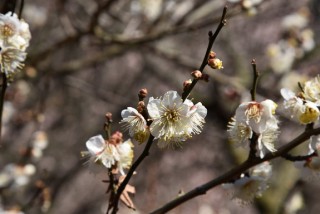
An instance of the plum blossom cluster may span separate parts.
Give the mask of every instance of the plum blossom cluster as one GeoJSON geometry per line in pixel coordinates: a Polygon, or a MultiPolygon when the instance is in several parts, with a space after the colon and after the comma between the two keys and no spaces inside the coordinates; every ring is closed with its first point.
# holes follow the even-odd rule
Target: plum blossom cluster
{"type": "Polygon", "coordinates": [[[25,61],[26,57],[26,49],[29,45],[29,43],[31,36],[29,29],[29,25],[23,20],[19,19],[17,15],[11,12],[6,13],[8,14],[0,14],[0,60],[1,72],[6,74],[8,78],[12,78],[16,72],[20,70],[24,66],[23,62],[25,61]]]}
{"type": "Polygon", "coordinates": [[[207,113],[207,109],[200,103],[194,104],[190,99],[183,100],[176,91],[167,91],[162,98],[156,98],[150,97],[146,108],[149,118],[146,120],[141,111],[139,111],[129,106],[127,109],[123,110],[121,114],[123,118],[121,122],[128,131],[132,138],[140,143],[144,142],[148,139],[150,134],[158,141],[158,146],[162,148],[165,147],[173,147],[179,145],[184,141],[192,137],[192,135],[201,133],[205,121],[204,119],[207,113]],[[151,124],[147,123],[147,120],[151,122],[151,124]]]}
{"type": "Polygon", "coordinates": [[[289,15],[285,17],[282,21],[281,25],[283,30],[282,34],[282,38],[277,43],[271,44],[267,47],[267,52],[272,70],[277,73],[282,73],[290,71],[292,67],[295,60],[303,57],[307,53],[314,49],[315,45],[314,36],[312,29],[308,28],[310,13],[307,8],[302,8],[297,12],[289,15]],[[281,60],[281,63],[278,61],[281,60]]]}
{"type": "Polygon", "coordinates": [[[239,179],[236,180],[232,183],[226,183],[222,185],[225,189],[232,189],[233,191],[233,198],[238,199],[242,202],[244,203],[248,203],[252,201],[254,197],[261,197],[263,192],[268,188],[268,182],[270,179],[272,175],[272,167],[269,162],[264,162],[260,164],[253,167],[246,173],[241,174],[239,179]]]}
{"type": "Polygon", "coordinates": [[[302,124],[308,124],[313,123],[318,121],[320,114],[319,108],[320,106],[320,76],[318,76],[306,82],[303,86],[302,91],[297,94],[288,89],[284,88],[281,89],[281,94],[284,99],[284,107],[287,111],[290,117],[296,121],[302,124]]]}
{"type": "Polygon", "coordinates": [[[266,151],[275,152],[276,150],[274,144],[277,139],[279,133],[278,120],[275,116],[275,111],[278,105],[271,100],[264,100],[266,101],[258,102],[254,101],[242,103],[237,109],[235,115],[231,120],[228,125],[228,130],[229,136],[231,141],[246,146],[250,144],[255,134],[257,137],[257,151],[260,158],[263,158],[266,152],[266,151]]]}
{"type": "Polygon", "coordinates": [[[111,139],[106,140],[100,135],[94,136],[89,139],[86,143],[86,148],[87,146],[88,151],[84,151],[81,153],[83,157],[88,157],[90,161],[88,161],[91,166],[94,164],[101,164],[110,170],[114,170],[118,171],[123,175],[125,175],[124,169],[130,168],[133,158],[133,145],[130,139],[123,142],[122,133],[116,132],[109,138],[111,139]]]}

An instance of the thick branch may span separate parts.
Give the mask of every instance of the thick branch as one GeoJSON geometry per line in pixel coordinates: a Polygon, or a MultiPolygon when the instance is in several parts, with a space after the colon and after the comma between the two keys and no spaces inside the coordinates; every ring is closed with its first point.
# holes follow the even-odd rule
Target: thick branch
{"type": "Polygon", "coordinates": [[[311,130],[307,130],[287,144],[279,148],[276,152],[272,153],[268,153],[263,159],[255,159],[251,160],[249,159],[240,165],[232,169],[228,172],[204,184],[199,186],[183,195],[177,199],[173,200],[162,207],[152,212],[152,214],[160,214],[168,212],[170,210],[191,199],[204,194],[209,190],[223,183],[226,183],[247,170],[252,167],[265,161],[271,160],[289,152],[289,151],[302,143],[308,139],[313,135],[317,135],[320,134],[320,128],[311,130]]]}

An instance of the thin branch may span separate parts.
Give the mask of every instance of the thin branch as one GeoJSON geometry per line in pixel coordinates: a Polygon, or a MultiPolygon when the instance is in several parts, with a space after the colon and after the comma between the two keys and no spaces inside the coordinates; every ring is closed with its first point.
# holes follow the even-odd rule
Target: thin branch
{"type": "MultiPolygon", "coordinates": [[[[226,20],[227,6],[225,6],[221,17],[220,22],[214,34],[213,35],[211,30],[209,33],[209,40],[206,52],[203,59],[202,63],[199,69],[197,69],[201,72],[203,72],[204,69],[207,64],[209,54],[216,39],[221,30],[226,24],[226,20]]],[[[188,96],[198,81],[198,79],[193,79],[192,83],[191,84],[182,94],[182,99],[185,100],[188,96]]]]}
{"type": "Polygon", "coordinates": [[[295,162],[296,161],[305,161],[313,157],[314,157],[318,156],[317,152],[313,152],[313,153],[307,155],[299,156],[301,155],[296,156],[288,154],[284,154],[280,156],[284,158],[287,160],[295,162]]]}
{"type": "Polygon", "coordinates": [[[235,167],[226,173],[204,184],[197,187],[183,195],[177,198],[166,204],[160,208],[150,213],[153,214],[160,214],[165,213],[169,211],[183,203],[196,197],[204,194],[210,189],[227,182],[244,172],[250,168],[265,161],[271,160],[281,156],[287,153],[292,149],[299,145],[311,137],[311,136],[320,134],[320,128],[309,130],[305,131],[297,137],[287,144],[281,147],[274,153],[269,153],[262,159],[257,158],[252,160],[248,160],[244,162],[240,165],[235,167]]]}
{"type": "Polygon", "coordinates": [[[252,59],[252,62],[251,62],[253,70],[253,83],[251,91],[250,89],[251,97],[252,101],[255,101],[256,99],[256,90],[258,82],[258,79],[260,75],[258,71],[257,70],[256,62],[255,59],[252,59]]]}
{"type": "MultiPolygon", "coordinates": [[[[120,197],[122,193],[129,181],[135,171],[142,161],[149,155],[149,151],[153,142],[154,138],[151,134],[146,145],[143,151],[136,161],[133,164],[129,170],[124,180],[119,187],[115,196],[114,200],[112,204],[112,214],[116,214],[118,210],[118,204],[120,197]]],[[[108,211],[110,210],[108,207],[108,211]]]]}
{"type": "Polygon", "coordinates": [[[255,133],[253,133],[252,138],[250,140],[250,150],[248,158],[248,161],[250,161],[258,157],[256,155],[257,151],[256,147],[257,145],[257,141],[259,137],[259,135],[255,133]]]}
{"type": "Polygon", "coordinates": [[[3,108],[5,96],[5,94],[7,87],[7,78],[6,73],[2,73],[2,82],[0,96],[0,146],[1,144],[2,128],[2,122],[3,108]]]}

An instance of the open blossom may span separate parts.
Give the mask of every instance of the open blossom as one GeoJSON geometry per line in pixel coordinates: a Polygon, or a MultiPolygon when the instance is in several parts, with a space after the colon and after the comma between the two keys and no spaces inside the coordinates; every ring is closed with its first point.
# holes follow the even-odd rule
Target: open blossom
{"type": "Polygon", "coordinates": [[[260,103],[255,101],[247,102],[242,103],[237,109],[236,112],[235,117],[231,119],[228,125],[228,130],[231,141],[239,143],[243,145],[247,145],[252,137],[254,133],[258,135],[257,146],[257,150],[259,153],[259,157],[263,158],[266,151],[275,152],[274,143],[277,139],[279,133],[278,128],[278,119],[274,116],[277,105],[271,100],[265,100],[260,103]]]}
{"type": "Polygon", "coordinates": [[[316,104],[310,101],[302,99],[301,97],[297,97],[293,92],[287,89],[283,88],[280,92],[284,99],[284,108],[288,110],[289,110],[289,112],[290,116],[302,124],[307,124],[315,122],[319,119],[320,112],[316,104]]]}
{"type": "Polygon", "coordinates": [[[318,76],[309,81],[305,82],[303,90],[304,91],[304,95],[306,99],[313,102],[318,106],[320,106],[320,75],[318,75],[318,76]]]}
{"type": "Polygon", "coordinates": [[[117,162],[118,163],[117,165],[119,170],[122,175],[124,175],[124,169],[127,169],[131,167],[133,159],[134,154],[133,151],[133,147],[134,147],[130,139],[128,139],[128,140],[122,143],[117,146],[117,150],[119,154],[119,158],[117,162]]]}
{"type": "Polygon", "coordinates": [[[150,134],[149,129],[148,131],[147,123],[143,116],[135,109],[131,107],[128,107],[128,108],[124,110],[121,112],[122,120],[120,123],[123,124],[125,129],[129,131],[129,135],[134,139],[140,143],[144,143],[148,138],[150,134]]]}
{"type": "Polygon", "coordinates": [[[29,44],[31,37],[28,24],[22,20],[19,20],[16,14],[10,12],[6,14],[0,14],[0,58],[1,72],[6,73],[10,77],[17,71],[18,71],[24,66],[23,62],[25,61],[26,57],[26,53],[25,51],[29,44]]]}
{"type": "Polygon", "coordinates": [[[154,99],[152,96],[149,100],[147,107],[150,117],[153,121],[150,126],[150,132],[155,138],[159,140],[158,143],[159,147],[173,146],[192,137],[193,134],[198,134],[200,133],[205,122],[204,118],[206,117],[207,111],[205,107],[201,103],[197,103],[195,106],[190,100],[183,101],[176,91],[169,91],[164,94],[163,99],[154,99]]]}
{"type": "Polygon", "coordinates": [[[82,152],[82,156],[89,156],[89,164],[98,163],[102,163],[106,168],[110,169],[116,167],[122,173],[120,174],[125,174],[123,169],[128,168],[131,166],[133,158],[133,145],[130,139],[124,142],[116,140],[112,136],[109,140],[105,140],[101,135],[91,137],[86,143],[88,151],[82,152]]]}
{"type": "Polygon", "coordinates": [[[263,192],[268,188],[268,184],[267,183],[270,178],[272,174],[272,167],[269,162],[264,162],[252,168],[245,174],[241,174],[240,178],[235,181],[232,183],[226,183],[222,185],[225,189],[234,189],[233,198],[236,198],[240,200],[245,203],[251,202],[255,196],[260,197],[261,197],[263,192]]]}

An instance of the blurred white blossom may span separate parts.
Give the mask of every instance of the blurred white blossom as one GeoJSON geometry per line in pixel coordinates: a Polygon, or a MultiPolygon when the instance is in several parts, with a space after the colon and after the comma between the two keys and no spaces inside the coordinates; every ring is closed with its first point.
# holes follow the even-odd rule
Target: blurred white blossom
{"type": "Polygon", "coordinates": [[[268,183],[267,183],[270,178],[272,174],[272,167],[269,162],[264,162],[252,168],[245,174],[241,174],[240,178],[235,181],[232,183],[226,183],[221,186],[225,188],[226,189],[232,189],[234,190],[233,197],[238,199],[244,203],[248,203],[252,201],[255,196],[257,197],[261,197],[263,192],[268,188],[268,183]]]}

